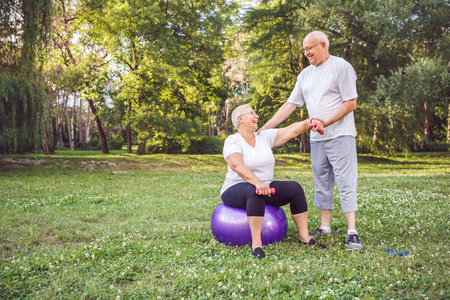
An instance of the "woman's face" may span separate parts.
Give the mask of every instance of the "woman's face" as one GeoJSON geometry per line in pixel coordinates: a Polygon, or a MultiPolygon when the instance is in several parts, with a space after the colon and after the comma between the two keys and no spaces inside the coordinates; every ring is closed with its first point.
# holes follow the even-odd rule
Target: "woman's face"
{"type": "Polygon", "coordinates": [[[241,119],[244,122],[239,125],[239,126],[243,128],[246,127],[253,128],[254,131],[256,131],[258,127],[257,122],[258,124],[259,117],[252,108],[248,107],[247,109],[246,107],[246,113],[240,115],[241,119]]]}

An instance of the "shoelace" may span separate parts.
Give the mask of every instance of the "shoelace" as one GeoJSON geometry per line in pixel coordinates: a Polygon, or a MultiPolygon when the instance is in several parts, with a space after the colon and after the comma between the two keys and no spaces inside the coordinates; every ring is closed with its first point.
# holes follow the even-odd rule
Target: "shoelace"
{"type": "Polygon", "coordinates": [[[348,239],[349,242],[356,243],[360,243],[359,236],[355,235],[350,235],[348,239]]]}

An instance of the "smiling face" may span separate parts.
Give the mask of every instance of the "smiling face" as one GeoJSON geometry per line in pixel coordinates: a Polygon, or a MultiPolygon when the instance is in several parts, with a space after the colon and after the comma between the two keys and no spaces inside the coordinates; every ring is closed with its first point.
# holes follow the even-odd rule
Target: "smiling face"
{"type": "Polygon", "coordinates": [[[329,53],[325,42],[318,41],[316,37],[312,34],[308,34],[303,41],[303,47],[305,56],[307,57],[311,65],[318,66],[322,64],[328,59],[330,55],[329,53]]]}
{"type": "Polygon", "coordinates": [[[247,107],[246,106],[245,113],[239,116],[240,121],[239,130],[250,129],[250,128],[254,131],[256,131],[258,127],[257,122],[258,124],[259,117],[251,107],[247,107]]]}

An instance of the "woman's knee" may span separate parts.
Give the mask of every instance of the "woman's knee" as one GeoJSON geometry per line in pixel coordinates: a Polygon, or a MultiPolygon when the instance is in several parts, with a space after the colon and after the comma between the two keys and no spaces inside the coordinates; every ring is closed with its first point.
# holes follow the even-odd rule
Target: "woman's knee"
{"type": "Polygon", "coordinates": [[[247,200],[247,208],[246,206],[247,212],[247,216],[251,217],[254,216],[264,216],[265,210],[265,201],[264,201],[258,197],[249,197],[247,200]]]}
{"type": "Polygon", "coordinates": [[[287,184],[287,188],[295,193],[304,193],[303,187],[297,182],[295,181],[288,181],[287,184]]]}

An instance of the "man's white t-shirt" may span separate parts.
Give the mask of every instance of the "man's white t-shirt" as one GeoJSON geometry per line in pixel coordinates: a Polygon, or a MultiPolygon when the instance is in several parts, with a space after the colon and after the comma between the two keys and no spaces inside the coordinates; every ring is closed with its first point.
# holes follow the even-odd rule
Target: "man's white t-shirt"
{"type": "MultiPolygon", "coordinates": [[[[250,146],[239,133],[228,136],[224,143],[223,154],[225,161],[228,156],[234,153],[241,153],[243,156],[243,162],[245,166],[263,182],[268,185],[273,181],[275,161],[275,159],[271,148],[274,147],[274,142],[278,129],[270,129],[261,132],[258,136],[255,132],[256,143],[254,148],[250,146]]],[[[223,185],[221,190],[221,194],[230,187],[234,185],[246,181],[228,166],[228,171],[223,185]]]]}
{"type": "MultiPolygon", "coordinates": [[[[358,95],[356,87],[356,74],[351,64],[341,58],[334,56],[330,56],[327,61],[318,66],[311,65],[306,68],[298,75],[296,84],[287,102],[302,106],[306,103],[307,110],[310,118],[317,117],[326,120],[347,100],[356,99],[358,95]]],[[[332,139],[338,136],[347,135],[356,136],[356,132],[353,111],[338,121],[326,127],[324,136],[311,130],[310,141],[322,141],[332,139]]]]}

